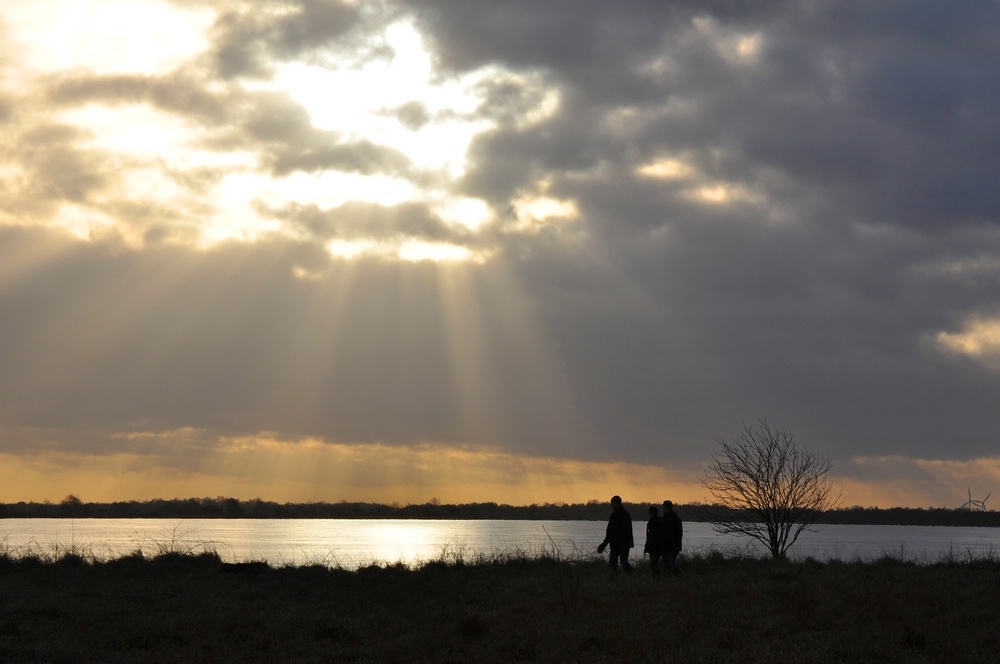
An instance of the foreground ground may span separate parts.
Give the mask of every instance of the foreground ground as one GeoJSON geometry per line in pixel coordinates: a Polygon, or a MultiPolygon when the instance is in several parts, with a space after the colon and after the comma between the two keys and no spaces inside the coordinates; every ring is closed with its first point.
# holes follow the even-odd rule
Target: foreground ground
{"type": "Polygon", "coordinates": [[[657,662],[997,662],[1000,645],[996,616],[1000,600],[1000,562],[984,561],[918,566],[890,560],[852,564],[782,563],[711,556],[684,561],[680,577],[653,580],[642,566],[631,576],[612,577],[600,561],[523,560],[443,561],[415,569],[373,566],[352,573],[318,566],[274,569],[260,563],[223,564],[215,554],[187,555],[169,553],[150,560],[135,556],[100,563],[73,555],[47,560],[0,556],[0,662],[657,662]]]}

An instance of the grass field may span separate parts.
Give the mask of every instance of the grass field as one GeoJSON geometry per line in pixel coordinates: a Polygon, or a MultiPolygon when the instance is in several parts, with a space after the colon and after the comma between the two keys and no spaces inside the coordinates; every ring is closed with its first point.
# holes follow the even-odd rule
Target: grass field
{"type": "Polygon", "coordinates": [[[652,580],[648,567],[638,566],[633,576],[612,575],[600,560],[573,561],[507,555],[469,561],[455,555],[417,568],[375,565],[352,571],[315,566],[273,568],[261,563],[226,564],[214,553],[166,552],[151,558],[135,555],[99,561],[72,551],[50,556],[0,554],[0,662],[903,662],[996,662],[1000,656],[1000,561],[956,560],[920,566],[889,559],[863,563],[776,562],[711,554],[681,560],[681,576],[652,580]]]}

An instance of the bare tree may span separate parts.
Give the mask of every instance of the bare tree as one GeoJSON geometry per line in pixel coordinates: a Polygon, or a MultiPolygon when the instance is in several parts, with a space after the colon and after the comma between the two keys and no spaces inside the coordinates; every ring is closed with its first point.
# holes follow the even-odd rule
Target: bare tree
{"type": "Polygon", "coordinates": [[[826,477],[832,466],[831,460],[819,456],[796,444],[792,435],[782,428],[772,429],[766,421],[760,421],[756,428],[746,425],[738,438],[731,441],[719,440],[721,450],[712,459],[703,484],[726,510],[712,515],[713,528],[719,533],[745,535],[763,543],[775,559],[783,557],[802,532],[811,528],[822,513],[837,506],[841,496],[831,497],[831,484],[826,477]]]}

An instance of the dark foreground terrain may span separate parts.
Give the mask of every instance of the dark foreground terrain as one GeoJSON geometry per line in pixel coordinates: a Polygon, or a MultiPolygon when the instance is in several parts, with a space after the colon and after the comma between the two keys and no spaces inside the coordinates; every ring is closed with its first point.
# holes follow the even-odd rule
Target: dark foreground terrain
{"type": "Polygon", "coordinates": [[[883,662],[996,662],[1000,656],[1000,562],[956,561],[923,567],[891,560],[846,564],[792,563],[726,558],[715,554],[683,561],[680,577],[653,580],[641,565],[634,575],[613,577],[600,561],[531,560],[515,557],[477,561],[445,560],[414,569],[373,566],[352,572],[319,566],[271,568],[261,563],[224,564],[216,555],[167,553],[148,560],[138,555],[102,562],[71,554],[49,559],[0,555],[0,662],[883,662]]]}

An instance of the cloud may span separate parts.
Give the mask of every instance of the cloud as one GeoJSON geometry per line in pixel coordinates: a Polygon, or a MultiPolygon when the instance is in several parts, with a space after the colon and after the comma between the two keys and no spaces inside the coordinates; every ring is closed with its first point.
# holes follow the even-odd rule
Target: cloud
{"type": "Polygon", "coordinates": [[[212,125],[221,124],[232,118],[232,107],[240,104],[231,94],[210,91],[208,82],[190,72],[178,71],[163,75],[117,74],[111,75],[89,74],[77,74],[52,77],[48,81],[48,99],[58,106],[69,107],[95,103],[114,105],[139,104],[145,103],[161,110],[180,115],[212,125]]]}
{"type": "Polygon", "coordinates": [[[272,172],[277,176],[287,175],[294,171],[307,171],[334,170],[360,173],[366,175],[388,172],[392,174],[405,173],[410,162],[400,151],[375,144],[369,141],[362,140],[343,143],[324,141],[328,144],[302,149],[280,150],[272,158],[272,172]]]}
{"type": "Polygon", "coordinates": [[[912,505],[926,507],[960,508],[967,500],[970,492],[975,499],[981,499],[991,492],[1000,476],[1000,458],[988,457],[946,461],[898,456],[875,457],[861,456],[849,460],[843,465],[841,475],[854,491],[879,497],[873,503],[881,506],[912,505]],[[930,496],[945,496],[943,505],[927,501],[930,496]]]}
{"type": "Polygon", "coordinates": [[[69,125],[52,123],[36,125],[14,135],[6,161],[15,164],[17,177],[11,179],[4,196],[4,212],[8,215],[27,215],[26,221],[54,210],[56,202],[85,203],[97,191],[104,187],[113,175],[113,165],[100,151],[79,147],[80,141],[89,137],[88,132],[69,125]]]}
{"type": "MultiPolygon", "coordinates": [[[[794,3],[502,2],[461,4],[418,0],[404,4],[183,2],[205,34],[199,51],[179,51],[141,72],[113,66],[34,70],[8,47],[0,99],[0,321],[0,415],[7,431],[32,431],[54,449],[73,450],[73,431],[85,441],[131,432],[206,431],[217,437],[273,435],[399,447],[427,441],[563,459],[697,469],[715,441],[764,416],[835,459],[879,456],[941,461],[989,457],[997,427],[995,342],[1000,206],[994,175],[1000,168],[995,33],[1000,17],[996,4],[827,3],[817,8],[794,3]]],[[[847,464],[858,491],[871,489],[859,465],[847,464]]]]}
{"type": "Polygon", "coordinates": [[[426,125],[430,121],[430,116],[425,106],[421,102],[415,101],[411,101],[398,108],[396,112],[401,123],[408,129],[412,131],[417,131],[426,125]]]}
{"type": "Polygon", "coordinates": [[[336,239],[391,239],[401,236],[436,241],[460,242],[469,239],[471,234],[462,228],[447,224],[433,214],[426,205],[410,203],[389,207],[363,203],[347,203],[339,207],[326,210],[313,206],[290,206],[281,210],[269,210],[268,212],[290,223],[297,229],[323,240],[336,239]]]}
{"type": "Polygon", "coordinates": [[[995,361],[1000,358],[1000,318],[985,318],[977,316],[966,321],[961,332],[939,332],[936,337],[937,342],[946,349],[960,355],[964,355],[989,361],[995,361]]]}
{"type": "Polygon", "coordinates": [[[57,451],[16,456],[0,453],[3,463],[16,469],[12,487],[23,500],[58,500],[68,487],[86,501],[111,502],[126,494],[132,500],[200,496],[207,485],[218,489],[218,494],[248,500],[265,495],[278,502],[361,501],[424,503],[436,498],[446,503],[483,502],[522,504],[584,502],[616,493],[635,501],[646,499],[659,503],[659,496],[670,495],[680,502],[698,494],[697,480],[654,467],[624,464],[592,464],[569,459],[520,457],[497,450],[480,450],[430,443],[396,446],[367,443],[329,443],[313,439],[284,440],[265,435],[215,440],[213,445],[191,449],[188,442],[204,432],[182,431],[130,435],[131,449],[105,454],[57,451]],[[194,455],[180,456],[178,450],[193,451],[194,455]]]}
{"type": "Polygon", "coordinates": [[[301,0],[297,1],[272,3],[253,12],[237,9],[224,9],[216,21],[213,31],[214,43],[212,58],[219,75],[225,79],[241,76],[264,78],[269,74],[275,61],[286,61],[308,55],[315,50],[333,45],[359,23],[359,11],[349,3],[319,0],[301,0]]]}

